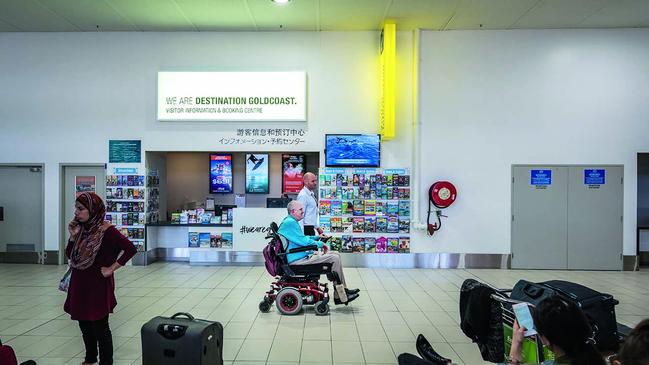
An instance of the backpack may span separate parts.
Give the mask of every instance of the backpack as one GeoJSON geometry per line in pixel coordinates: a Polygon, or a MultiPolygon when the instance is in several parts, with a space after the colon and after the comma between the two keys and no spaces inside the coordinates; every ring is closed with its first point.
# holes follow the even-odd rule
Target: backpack
{"type": "Polygon", "coordinates": [[[463,282],[460,293],[460,326],[464,334],[477,344],[481,353],[483,360],[498,363],[504,361],[504,342],[502,322],[502,315],[500,305],[490,298],[492,294],[498,294],[498,291],[488,286],[473,279],[468,279],[463,282]]]}
{"type": "Polygon", "coordinates": [[[266,246],[262,251],[265,263],[265,266],[269,274],[274,277],[281,275],[282,262],[278,255],[278,254],[282,252],[282,242],[278,237],[274,237],[266,246]]]}

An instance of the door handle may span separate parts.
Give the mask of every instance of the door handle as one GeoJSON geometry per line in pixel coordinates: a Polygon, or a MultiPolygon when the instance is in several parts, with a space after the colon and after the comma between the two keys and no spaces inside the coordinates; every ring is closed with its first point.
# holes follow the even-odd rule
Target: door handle
{"type": "Polygon", "coordinates": [[[0,221],[3,221],[4,219],[4,207],[0,206],[0,221]]]}

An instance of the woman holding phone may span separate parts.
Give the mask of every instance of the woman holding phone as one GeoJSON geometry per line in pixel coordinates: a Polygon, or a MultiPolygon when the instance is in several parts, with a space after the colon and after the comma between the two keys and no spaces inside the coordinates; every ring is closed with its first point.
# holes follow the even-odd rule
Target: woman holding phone
{"type": "MultiPolygon", "coordinates": [[[[543,345],[549,348],[556,356],[554,361],[547,362],[547,364],[562,365],[605,365],[605,361],[596,348],[593,338],[593,332],[583,311],[574,303],[558,296],[554,296],[544,300],[537,306],[532,315],[536,329],[543,345]]],[[[527,329],[514,321],[512,344],[507,364],[522,364],[522,345],[527,329]]]]}
{"type": "Polygon", "coordinates": [[[78,196],[75,202],[74,218],[68,225],[70,236],[66,248],[66,255],[72,270],[64,310],[71,315],[71,319],[79,322],[86,351],[83,365],[96,364],[98,354],[101,365],[113,365],[113,355],[112,336],[108,322],[108,316],[116,306],[114,272],[128,262],[136,253],[136,247],[112,225],[104,221],[105,205],[99,196],[91,192],[84,192],[78,196]]]}

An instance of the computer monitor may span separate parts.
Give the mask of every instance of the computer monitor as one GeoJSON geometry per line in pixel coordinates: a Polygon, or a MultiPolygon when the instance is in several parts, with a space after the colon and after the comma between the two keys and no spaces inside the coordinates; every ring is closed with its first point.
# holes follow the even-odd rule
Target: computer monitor
{"type": "Polygon", "coordinates": [[[288,204],[292,199],[288,198],[267,198],[267,208],[286,208],[288,204]]]}

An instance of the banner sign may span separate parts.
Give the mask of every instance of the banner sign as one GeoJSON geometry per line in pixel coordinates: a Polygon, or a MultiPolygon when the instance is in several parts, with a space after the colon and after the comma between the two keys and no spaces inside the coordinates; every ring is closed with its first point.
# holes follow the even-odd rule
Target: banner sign
{"type": "Polygon", "coordinates": [[[157,116],[159,121],[306,121],[307,102],[306,97],[306,72],[158,72],[157,116]]]}
{"type": "Polygon", "coordinates": [[[298,193],[302,190],[304,183],[303,179],[304,175],[306,155],[302,154],[282,154],[282,194],[298,193]]]}
{"type": "Polygon", "coordinates": [[[109,140],[109,163],[141,163],[141,140],[109,140]]]}

